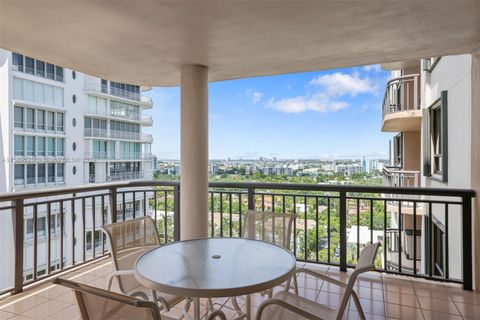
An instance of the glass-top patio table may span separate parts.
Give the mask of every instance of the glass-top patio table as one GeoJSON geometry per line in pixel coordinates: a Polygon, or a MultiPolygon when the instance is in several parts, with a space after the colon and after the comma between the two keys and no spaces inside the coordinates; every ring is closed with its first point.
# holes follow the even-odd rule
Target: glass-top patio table
{"type": "Polygon", "coordinates": [[[135,275],[138,281],[151,289],[169,294],[193,298],[194,304],[194,320],[200,319],[199,298],[230,297],[246,295],[246,318],[251,319],[251,300],[249,295],[269,289],[290,279],[294,273],[296,261],[294,255],[289,251],[279,246],[258,240],[231,238],[208,238],[206,239],[190,240],[177,242],[156,248],[146,253],[138,259],[135,265],[135,275]]]}

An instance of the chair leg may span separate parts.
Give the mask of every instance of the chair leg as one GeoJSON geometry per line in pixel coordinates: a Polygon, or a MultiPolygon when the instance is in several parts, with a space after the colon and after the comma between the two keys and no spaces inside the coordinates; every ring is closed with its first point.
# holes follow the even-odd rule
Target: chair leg
{"type": "Polygon", "coordinates": [[[364,313],[362,308],[358,297],[355,291],[353,289],[352,291],[352,295],[357,311],[358,314],[360,319],[362,320],[366,320],[364,313]]]}
{"type": "Polygon", "coordinates": [[[110,275],[107,286],[107,291],[111,291],[111,287],[113,283],[113,279],[115,278],[115,275],[111,274],[113,275],[110,275]]]}

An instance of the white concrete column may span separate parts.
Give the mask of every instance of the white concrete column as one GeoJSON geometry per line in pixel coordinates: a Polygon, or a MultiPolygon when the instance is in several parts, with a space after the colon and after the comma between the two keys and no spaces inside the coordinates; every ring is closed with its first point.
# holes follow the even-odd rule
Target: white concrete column
{"type": "Polygon", "coordinates": [[[200,65],[187,65],[181,67],[181,173],[180,196],[180,236],[182,240],[204,237],[208,237],[208,68],[200,65]]]}

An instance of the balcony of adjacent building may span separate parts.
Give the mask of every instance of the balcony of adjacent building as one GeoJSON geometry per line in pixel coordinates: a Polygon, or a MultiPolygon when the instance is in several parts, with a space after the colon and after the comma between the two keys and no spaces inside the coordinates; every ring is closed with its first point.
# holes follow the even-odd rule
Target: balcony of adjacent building
{"type": "Polygon", "coordinates": [[[146,133],[135,132],[131,132],[115,130],[109,130],[105,128],[84,128],[84,133],[85,137],[90,138],[103,138],[108,139],[127,140],[138,141],[146,143],[153,143],[153,138],[152,134],[146,133]]]}
{"type": "Polygon", "coordinates": [[[126,120],[132,123],[137,123],[145,127],[151,127],[153,124],[153,120],[152,116],[142,114],[140,110],[131,110],[124,108],[116,108],[110,107],[110,111],[106,108],[87,108],[84,113],[85,116],[111,120],[126,120]]]}
{"type": "Polygon", "coordinates": [[[120,161],[143,160],[147,160],[149,161],[154,159],[154,154],[147,152],[119,152],[97,151],[91,152],[85,152],[84,156],[86,161],[107,161],[111,160],[120,161]]]}
{"type": "Polygon", "coordinates": [[[130,85],[117,83],[86,75],[85,80],[85,88],[84,86],[86,92],[94,95],[106,98],[113,98],[118,99],[121,101],[130,102],[134,102],[138,104],[142,109],[151,109],[153,106],[153,102],[151,97],[142,94],[139,86],[130,85]],[[132,89],[133,86],[136,89],[132,89]]]}
{"type": "Polygon", "coordinates": [[[408,74],[410,75],[401,76],[396,78],[390,79],[387,83],[384,96],[383,105],[382,125],[381,130],[384,132],[391,132],[420,131],[422,114],[420,107],[420,74],[408,74]]]}

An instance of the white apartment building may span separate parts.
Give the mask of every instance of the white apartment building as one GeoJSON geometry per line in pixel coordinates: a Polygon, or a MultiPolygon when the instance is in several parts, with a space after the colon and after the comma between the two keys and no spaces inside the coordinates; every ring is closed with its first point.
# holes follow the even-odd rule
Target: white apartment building
{"type": "MultiPolygon", "coordinates": [[[[0,131],[2,143],[0,153],[3,162],[0,168],[0,193],[50,188],[64,188],[93,183],[103,183],[152,178],[153,171],[153,157],[151,153],[152,136],[143,132],[143,128],[152,126],[152,118],[143,114],[144,110],[153,108],[152,100],[142,94],[142,89],[138,86],[105,80],[16,53],[0,49],[0,131]]],[[[37,260],[37,271],[40,275],[45,265],[46,237],[48,221],[50,221],[50,233],[57,236],[52,246],[52,269],[59,261],[60,237],[64,238],[63,244],[70,243],[66,239],[72,235],[71,225],[65,225],[64,234],[60,235],[60,210],[58,203],[51,206],[38,206],[36,226],[39,237],[37,260]]],[[[33,209],[25,216],[25,279],[31,277],[33,251],[33,209]]],[[[92,245],[99,246],[103,238],[99,229],[92,230],[92,218],[87,215],[85,234],[76,229],[77,237],[87,237],[87,250],[92,250],[92,245]]],[[[142,200],[133,201],[130,196],[116,206],[122,211],[124,203],[127,215],[143,206],[142,200]]],[[[0,282],[7,281],[12,271],[10,264],[1,264],[0,269],[0,282]]],[[[12,234],[1,234],[0,243],[8,244],[12,234]]],[[[65,261],[71,261],[70,247],[64,245],[65,261]]],[[[86,203],[91,212],[93,204],[97,213],[101,211],[100,204],[86,203]]],[[[0,219],[0,223],[11,223],[11,216],[3,215],[0,219]]],[[[71,207],[64,207],[64,213],[70,212],[71,207]]],[[[0,250],[13,250],[3,245],[0,250]]],[[[95,218],[101,220],[102,215],[98,214],[95,218]]],[[[76,250],[77,256],[82,250],[76,250]]]]}
{"type": "MultiPolygon", "coordinates": [[[[472,120],[473,116],[475,93],[479,88],[473,77],[476,68],[473,54],[465,54],[382,65],[384,69],[391,70],[392,78],[387,84],[383,109],[382,131],[395,133],[390,144],[390,166],[383,169],[386,184],[393,186],[459,188],[474,188],[473,173],[472,120]]],[[[399,242],[403,243],[401,250],[404,267],[412,268],[415,259],[417,271],[440,276],[461,277],[462,245],[462,217],[460,209],[453,206],[446,212],[445,205],[418,203],[414,212],[413,203],[402,203],[401,213],[398,209],[398,202],[393,202],[389,205],[391,233],[387,236],[388,252],[390,267],[395,269],[398,258],[399,242]],[[433,270],[426,270],[427,261],[432,261],[433,270]],[[416,257],[413,255],[415,243],[416,257]],[[428,247],[434,248],[428,253],[428,247]]]]}

